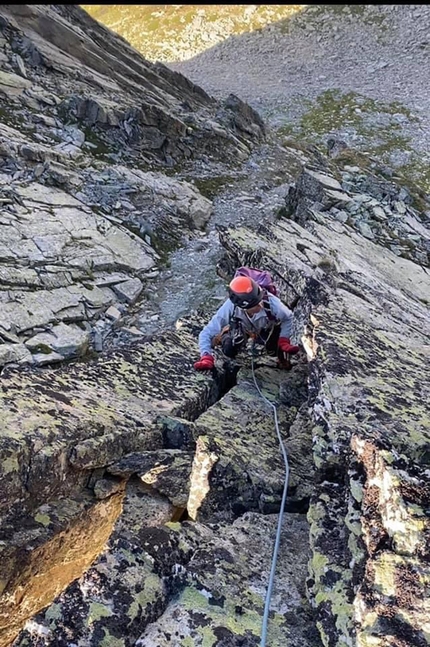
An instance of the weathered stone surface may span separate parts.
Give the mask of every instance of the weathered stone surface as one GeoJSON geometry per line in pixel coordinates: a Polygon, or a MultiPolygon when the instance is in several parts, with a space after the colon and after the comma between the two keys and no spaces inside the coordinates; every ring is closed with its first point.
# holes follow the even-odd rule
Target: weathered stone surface
{"type": "MultiPolygon", "coordinates": [[[[230,525],[205,525],[194,523],[160,525],[159,517],[155,522],[146,515],[145,524],[134,525],[130,520],[126,497],[123,514],[106,550],[84,576],[73,584],[46,610],[29,623],[14,644],[18,646],[31,645],[36,638],[47,646],[54,640],[60,645],[66,645],[72,634],[74,643],[80,647],[99,642],[126,647],[133,645],[163,647],[172,644],[172,635],[177,644],[224,644],[258,646],[274,536],[278,517],[248,513],[230,525]]],[[[280,550],[278,576],[273,591],[268,637],[271,645],[318,646],[319,640],[312,622],[312,613],[306,601],[301,567],[308,557],[307,536],[308,529],[305,517],[286,514],[283,526],[283,541],[280,550]]]]}
{"type": "MultiPolygon", "coordinates": [[[[282,219],[271,229],[256,234],[240,229],[219,232],[235,263],[267,267],[283,277],[301,295],[294,319],[310,361],[310,391],[314,424],[312,431],[313,462],[316,468],[316,487],[311,499],[308,517],[311,528],[310,594],[318,613],[317,624],[325,645],[352,644],[386,646],[388,634],[401,641],[408,635],[412,644],[428,644],[426,588],[428,579],[427,557],[429,532],[428,505],[430,494],[428,479],[430,432],[428,408],[430,318],[428,310],[429,274],[421,266],[407,259],[396,257],[387,249],[367,240],[340,222],[327,226],[312,221],[312,233],[291,220],[282,219]]],[[[287,302],[296,295],[287,288],[284,293],[287,302]]],[[[297,203],[301,202],[300,186],[296,193],[297,203]]]]}
{"type": "MultiPolygon", "coordinates": [[[[204,521],[220,515],[222,519],[231,518],[247,510],[258,510],[262,512],[269,512],[279,509],[285,478],[285,468],[274,423],[273,412],[260,397],[253,383],[251,374],[242,369],[237,386],[233,387],[224,397],[196,420],[194,431],[198,439],[191,477],[190,499],[187,507],[191,518],[204,521]]],[[[284,374],[268,366],[256,369],[256,377],[266,397],[275,403],[279,401],[279,387],[284,374]]],[[[289,428],[296,415],[296,408],[280,408],[278,417],[281,434],[287,447],[289,428]]],[[[297,503],[295,497],[290,493],[289,504],[297,503]]]]}
{"type": "Polygon", "coordinates": [[[112,532],[116,520],[121,511],[122,492],[110,497],[98,503],[89,492],[69,499],[63,499],[46,503],[34,510],[32,515],[13,525],[2,522],[0,555],[2,563],[0,585],[1,592],[0,603],[0,644],[9,645],[18,633],[26,619],[48,604],[73,580],[89,567],[101,551],[112,532]]]}
{"type": "MultiPolygon", "coordinates": [[[[248,366],[242,367],[235,386],[218,356],[215,375],[197,375],[193,369],[200,320],[90,362],[58,369],[2,370],[0,454],[2,529],[2,645],[8,646],[26,619],[50,605],[27,623],[16,645],[87,646],[169,645],[174,640],[187,644],[257,647],[276,522],[285,474],[271,411],[258,396],[248,366]],[[105,550],[99,554],[117,516],[127,478],[127,497],[122,514],[105,550]],[[168,524],[188,517],[198,521],[168,524]]],[[[263,222],[258,230],[219,230],[233,267],[239,264],[263,265],[275,272],[284,301],[296,302],[293,338],[305,347],[310,371],[298,357],[290,375],[265,363],[256,372],[263,390],[278,406],[280,429],[289,458],[288,511],[303,512],[309,504],[308,519],[286,513],[268,635],[272,645],[319,645],[305,595],[309,596],[324,645],[378,647],[428,644],[429,431],[428,424],[429,255],[428,216],[416,206],[426,200],[351,165],[334,169],[319,156],[314,167],[303,154],[303,174],[287,194],[286,207],[275,225],[263,222]],[[305,564],[309,561],[309,576],[305,592],[305,564]]],[[[51,363],[63,357],[50,336],[52,327],[82,325],[85,340],[95,319],[101,338],[107,326],[121,326],[126,306],[151,287],[157,262],[208,222],[212,204],[190,184],[153,171],[182,164],[182,178],[196,166],[204,179],[226,162],[243,160],[265,131],[261,119],[235,96],[220,105],[181,76],[137,57],[126,43],[89,20],[76,6],[1,6],[2,51],[0,151],[1,174],[0,335],[6,360],[51,363]],[[33,356],[21,342],[36,338],[33,356]]],[[[235,203],[260,206],[250,187],[235,203]]]]}
{"type": "MultiPolygon", "coordinates": [[[[354,605],[360,625],[356,640],[361,645],[375,644],[382,647],[387,644],[387,632],[390,628],[386,611],[388,605],[398,626],[397,632],[407,635],[412,644],[426,644],[429,634],[430,602],[426,593],[430,580],[429,555],[429,536],[430,530],[428,506],[429,501],[428,470],[403,462],[393,465],[392,452],[382,450],[373,444],[353,437],[351,441],[352,448],[364,466],[366,478],[362,490],[356,490],[362,497],[362,507],[365,513],[361,524],[362,538],[369,557],[366,561],[363,584],[359,587],[354,605]]],[[[361,528],[354,519],[356,535],[361,528]]]]}
{"type": "MultiPolygon", "coordinates": [[[[136,645],[147,647],[154,644],[164,647],[169,645],[170,638],[177,630],[179,639],[185,644],[204,644],[205,640],[217,644],[245,645],[256,647],[260,644],[263,610],[270,562],[271,542],[267,540],[274,538],[277,519],[274,515],[263,516],[256,513],[247,513],[229,526],[204,526],[198,524],[178,530],[179,539],[192,540],[193,554],[187,565],[187,575],[184,586],[157,621],[149,625],[136,645]],[[200,533],[204,542],[198,540],[200,533]]],[[[319,645],[318,637],[312,625],[312,614],[305,601],[303,584],[299,566],[306,559],[307,549],[304,543],[295,539],[306,537],[307,528],[303,517],[286,514],[283,526],[284,541],[279,557],[279,576],[274,587],[267,638],[271,645],[319,645]]]]}
{"type": "Polygon", "coordinates": [[[144,238],[148,235],[152,245],[157,247],[161,252],[176,245],[189,230],[203,229],[212,213],[212,204],[210,200],[202,196],[193,184],[154,172],[145,172],[137,168],[130,169],[123,165],[111,165],[100,174],[92,169],[84,173],[85,181],[80,188],[79,197],[86,203],[90,205],[96,201],[106,212],[114,207],[115,218],[121,223],[144,238]]]}
{"type": "MultiPolygon", "coordinates": [[[[344,180],[341,186],[348,189],[348,193],[326,188],[330,183],[328,172],[319,173],[305,166],[295,186],[290,188],[286,201],[286,213],[294,220],[312,230],[312,221],[334,227],[329,221],[333,219],[346,223],[364,236],[390,249],[397,255],[414,261],[424,266],[430,266],[429,250],[430,246],[428,229],[422,224],[423,214],[416,208],[419,198],[415,197],[414,205],[411,197],[404,188],[377,176],[369,171],[364,173],[362,169],[345,165],[344,169],[336,169],[336,174],[344,180]],[[408,197],[408,206],[399,197],[408,197]]],[[[337,180],[331,178],[334,185],[339,184],[337,180]]]]}
{"type": "Polygon", "coordinates": [[[41,349],[45,352],[53,351],[61,355],[63,359],[85,354],[88,348],[89,340],[89,333],[80,329],[78,326],[62,324],[58,324],[57,326],[53,326],[49,332],[44,333],[40,333],[32,337],[26,342],[26,346],[34,353],[41,349]]]}
{"type": "MultiPolygon", "coordinates": [[[[37,507],[53,500],[84,490],[92,471],[102,470],[92,486],[98,499],[108,501],[118,488],[103,482],[103,469],[130,452],[154,450],[163,448],[163,438],[158,419],[160,414],[194,418],[218,397],[219,386],[206,377],[196,375],[187,353],[196,348],[196,338],[188,332],[184,321],[180,335],[172,330],[160,338],[138,344],[126,352],[113,353],[96,361],[37,372],[21,373],[10,368],[2,374],[0,454],[2,527],[13,529],[17,523],[26,525],[37,507]],[[157,361],[161,351],[166,361],[162,364],[157,361]],[[176,383],[170,380],[175,373],[177,377],[176,383]]],[[[24,619],[42,607],[41,598],[33,594],[31,581],[24,578],[25,563],[17,559],[8,566],[7,572],[2,570],[1,578],[9,587],[3,622],[5,636],[10,636],[24,619]],[[15,607],[14,583],[22,581],[28,597],[24,607],[15,607]]],[[[185,505],[188,495],[186,484],[191,465],[191,457],[179,452],[182,457],[175,458],[176,472],[182,475],[180,480],[168,475],[157,474],[157,461],[152,461],[152,467],[142,468],[138,472],[142,479],[171,498],[171,508],[185,505]]],[[[24,532],[21,537],[22,550],[29,550],[30,533],[24,532]]],[[[4,551],[14,551],[9,539],[5,536],[4,551]]],[[[78,574],[78,568],[68,571],[71,580],[78,574]]],[[[67,580],[66,573],[56,593],[63,588],[67,580]]],[[[5,638],[0,643],[6,645],[11,641],[5,638]]],[[[52,541],[56,540],[54,527],[52,541]]]]}
{"type": "Polygon", "coordinates": [[[26,88],[30,87],[32,85],[31,82],[15,74],[2,71],[0,71],[0,91],[6,94],[11,96],[19,94],[26,88]]]}
{"type": "Polygon", "coordinates": [[[157,451],[133,454],[129,454],[120,461],[106,468],[108,473],[119,476],[128,476],[135,473],[142,482],[168,498],[175,507],[186,509],[189,493],[189,487],[192,464],[192,455],[183,451],[172,449],[165,449],[157,451]]]}
{"type": "Polygon", "coordinates": [[[195,345],[195,339],[183,328],[180,335],[171,331],[161,339],[148,343],[136,344],[130,352],[110,355],[104,359],[41,374],[29,373],[23,375],[13,371],[3,377],[1,401],[3,430],[1,439],[3,460],[2,475],[7,477],[7,487],[3,490],[1,507],[9,508],[12,498],[24,508],[28,502],[41,501],[50,492],[61,491],[68,478],[75,479],[79,471],[103,466],[127,452],[146,449],[151,450],[162,446],[161,432],[154,422],[160,414],[186,415],[191,418],[195,417],[216,394],[217,386],[195,375],[191,361],[187,359],[187,350],[195,345]],[[170,357],[169,362],[158,363],[158,358],[161,348],[165,358],[170,357]],[[177,380],[172,383],[173,369],[176,365],[177,380]],[[44,472],[38,472],[43,464],[44,472]]]}
{"type": "MultiPolygon", "coordinates": [[[[146,241],[129,230],[145,220],[142,209],[127,220],[113,222],[94,212],[92,208],[65,191],[35,182],[28,184],[17,181],[11,183],[7,175],[1,174],[0,179],[4,191],[7,184],[13,211],[2,211],[3,223],[0,245],[2,283],[7,289],[0,294],[3,304],[0,320],[0,334],[8,341],[7,335],[14,328],[16,342],[27,342],[36,328],[49,328],[60,320],[80,322],[91,321],[100,316],[118,299],[130,304],[134,304],[144,288],[144,277],[149,270],[153,269],[159,257],[146,241]],[[112,278],[106,280],[106,273],[112,278]]],[[[129,182],[120,186],[146,196],[148,210],[152,209],[152,231],[156,241],[165,227],[173,231],[171,238],[180,239],[185,229],[203,225],[210,214],[211,202],[200,195],[192,185],[169,178],[159,179],[155,173],[130,172],[123,166],[121,175],[110,172],[109,177],[117,179],[116,192],[118,198],[118,182],[129,182]],[[177,213],[175,229],[166,217],[166,208],[170,214],[177,213]]],[[[4,362],[13,361],[10,353],[4,353],[4,362]]],[[[57,361],[66,356],[60,351],[57,355],[57,361]]],[[[92,188],[98,175],[92,177],[92,188]]],[[[22,361],[31,361],[29,354],[22,361]]],[[[85,199],[90,202],[88,191],[85,199]]],[[[107,180],[99,177],[99,183],[107,180]]],[[[45,355],[44,362],[51,360],[45,355]]],[[[105,185],[105,196],[109,194],[105,185]]]]}
{"type": "MultiPolygon", "coordinates": [[[[107,501],[122,484],[111,477],[140,479],[146,495],[162,493],[167,517],[158,518],[157,525],[175,517],[175,510],[191,506],[189,490],[199,480],[190,475],[194,444],[209,437],[210,412],[199,416],[220,394],[211,376],[197,374],[192,367],[198,329],[182,321],[177,331],[92,362],[39,373],[6,371],[4,377],[3,421],[15,433],[2,439],[9,486],[4,500],[19,499],[20,511],[30,511],[41,497],[45,500],[87,483],[98,500],[107,501]],[[25,453],[18,436],[28,447],[34,447],[38,454],[25,453]],[[163,450],[163,442],[188,448],[163,450]],[[20,491],[19,474],[25,470],[27,478],[20,491]],[[165,360],[161,364],[156,361],[161,351],[165,360]],[[26,469],[21,460],[29,461],[26,469]]],[[[130,511],[135,521],[126,518],[111,539],[108,550],[83,577],[68,588],[43,615],[30,620],[16,644],[31,644],[32,640],[67,642],[72,634],[75,644],[91,644],[105,635],[130,646],[165,609],[165,616],[158,629],[150,626],[148,633],[168,631],[178,605],[177,591],[181,591],[181,621],[186,635],[193,636],[200,625],[188,601],[196,599],[197,607],[206,616],[204,633],[228,637],[257,646],[272,545],[267,542],[268,517],[248,517],[243,530],[224,526],[225,530],[201,528],[191,544],[202,547],[186,576],[191,550],[189,537],[175,530],[171,555],[161,540],[164,531],[157,529],[154,540],[146,541],[148,520],[138,512],[135,496],[130,511]],[[255,561],[247,561],[249,578],[239,579],[244,567],[238,556],[253,550],[255,561]],[[215,582],[206,570],[208,556],[213,553],[219,568],[215,582]],[[220,586],[226,588],[226,612],[219,613],[220,586]],[[234,547],[250,537],[253,543],[235,556],[234,547]],[[201,590],[209,590],[216,606],[202,596],[201,590]],[[236,618],[233,628],[226,614],[236,618]]],[[[210,483],[209,504],[221,518],[220,486],[223,478],[232,475],[231,491],[244,509],[278,510],[284,477],[273,420],[250,386],[250,375],[245,372],[243,380],[212,409],[213,421],[219,409],[231,430],[221,422],[214,430],[218,469],[210,483]],[[240,436],[245,432],[251,442],[241,447],[240,436]],[[267,461],[258,466],[255,454],[262,453],[267,461]],[[246,464],[252,484],[240,474],[246,464]],[[262,428],[252,430],[252,420],[262,428]]],[[[311,613],[303,601],[304,581],[301,573],[306,559],[306,542],[302,542],[303,553],[281,559],[288,576],[279,580],[279,586],[302,590],[286,607],[285,595],[278,591],[274,598],[278,616],[269,633],[280,646],[288,636],[292,644],[315,644],[316,637],[306,625],[311,613]],[[304,616],[305,624],[293,625],[294,609],[304,616]]],[[[286,377],[269,366],[261,366],[258,375],[266,395],[278,399],[280,382],[286,377]]],[[[291,518],[294,534],[307,531],[304,519],[298,524],[291,518]]],[[[29,597],[28,611],[37,611],[38,600],[29,597]]],[[[285,410],[281,415],[285,432],[289,417],[285,410]]],[[[16,625],[10,622],[6,632],[13,632],[16,625]]],[[[222,378],[222,363],[218,363],[218,378],[222,378]]],[[[231,521],[231,507],[223,515],[231,521]]],[[[14,523],[10,508],[7,523],[14,523]]],[[[269,524],[274,533],[276,517],[269,524]]]]}
{"type": "Polygon", "coordinates": [[[141,292],[143,288],[142,283],[138,277],[134,279],[129,279],[114,286],[113,290],[118,297],[121,301],[125,301],[131,304],[135,303],[141,292]]]}
{"type": "MultiPolygon", "coordinates": [[[[56,102],[67,115],[87,125],[107,127],[107,133],[114,141],[138,144],[148,153],[154,152],[156,157],[163,159],[166,153],[175,158],[191,155],[191,149],[202,149],[207,153],[208,147],[201,136],[204,131],[213,142],[210,153],[225,156],[228,151],[233,156],[242,149],[246,140],[260,138],[264,132],[262,124],[244,120],[244,111],[232,102],[225,104],[225,115],[215,116],[219,104],[199,88],[162,65],[154,65],[143,58],[123,39],[103,27],[77,6],[63,7],[59,5],[43,11],[36,6],[16,10],[8,6],[3,7],[2,14],[8,38],[17,42],[23,58],[31,64],[27,71],[30,79],[34,76],[34,65],[40,65],[49,70],[61,69],[63,74],[71,74],[74,78],[62,101],[57,97],[56,102]],[[207,125],[210,117],[216,124],[216,129],[207,125]],[[236,115],[235,128],[231,129],[231,121],[236,115]],[[88,97],[88,85],[92,91],[88,97]]],[[[46,81],[36,76],[38,82],[45,85],[46,81]]],[[[18,77],[22,83],[27,80],[18,77]]]]}
{"type": "MultiPolygon", "coordinates": [[[[94,326],[88,344],[96,346],[95,324],[118,299],[129,306],[151,294],[144,275],[164,259],[167,253],[206,225],[212,209],[211,201],[201,195],[193,184],[159,172],[187,163],[191,172],[194,163],[206,172],[212,164],[228,167],[247,157],[255,144],[265,138],[265,124],[253,109],[234,97],[220,103],[180,75],[161,65],[154,65],[143,58],[121,38],[100,25],[76,5],[69,7],[53,5],[48,7],[3,5],[0,9],[0,26],[2,34],[2,70],[0,76],[0,172],[0,276],[4,290],[0,297],[4,305],[0,319],[0,342],[16,321],[17,344],[59,323],[81,322],[94,326]],[[114,280],[107,289],[99,289],[96,282],[106,273],[123,275],[117,288],[114,280]]],[[[62,352],[41,357],[21,356],[18,361],[43,364],[61,360],[62,352]]],[[[16,353],[3,352],[3,363],[14,362],[16,353]]]]}
{"type": "Polygon", "coordinates": [[[33,358],[28,348],[24,344],[18,343],[14,344],[6,343],[0,345],[0,366],[10,363],[19,363],[30,364],[33,362],[33,358]]]}
{"type": "MultiPolygon", "coordinates": [[[[409,636],[418,644],[425,639],[427,613],[425,590],[427,580],[428,494],[427,478],[429,437],[425,373],[428,369],[428,274],[418,265],[365,238],[326,210],[324,224],[309,219],[309,230],[286,218],[256,231],[219,229],[232,266],[240,264],[262,265],[276,273],[282,297],[288,304],[298,295],[292,339],[301,339],[309,362],[309,384],[306,364],[296,358],[292,374],[276,371],[267,359],[255,371],[263,393],[279,405],[280,431],[285,441],[290,467],[287,510],[308,510],[310,551],[307,593],[316,612],[316,624],[325,645],[388,645],[386,635],[409,636]]],[[[270,515],[262,517],[256,511],[278,512],[286,475],[271,412],[259,397],[245,360],[236,384],[218,402],[190,403],[201,398],[214,378],[193,373],[190,353],[194,350],[199,326],[178,325],[178,331],[136,346],[124,366],[121,352],[87,367],[84,384],[73,381],[74,408],[86,402],[88,385],[96,382],[107,414],[97,414],[100,421],[115,409],[116,431],[107,426],[103,437],[77,437],[69,458],[72,468],[94,473],[93,492],[103,501],[123,478],[139,479],[147,495],[161,496],[172,519],[185,506],[194,523],[166,527],[162,514],[153,528],[144,527],[137,516],[117,527],[107,550],[83,577],[68,588],[46,612],[27,624],[16,644],[32,644],[36,638],[42,645],[69,640],[83,646],[104,638],[118,645],[168,644],[168,638],[177,630],[181,641],[212,640],[233,644],[258,645],[263,595],[251,602],[246,590],[256,593],[255,574],[264,572],[261,560],[268,558],[267,525],[270,515]],[[149,370],[151,361],[169,348],[169,371],[163,374],[163,364],[149,370]],[[133,425],[138,416],[148,434],[137,439],[133,425]],[[118,413],[126,403],[129,436],[118,413]],[[252,518],[252,532],[237,527],[252,518]],[[265,547],[245,543],[260,537],[265,547]],[[172,401],[158,409],[156,403],[169,397],[172,401]],[[124,581],[122,564],[127,563],[128,581],[124,581]],[[95,622],[93,604],[100,604],[95,622]],[[112,381],[112,370],[122,377],[112,381]],[[185,416],[181,398],[188,402],[185,416]]],[[[318,644],[311,615],[305,609],[302,623],[293,623],[302,606],[276,611],[269,630],[274,644],[318,644]]],[[[292,591],[290,576],[282,573],[278,585],[292,591]]],[[[46,458],[40,451],[32,462],[46,466],[46,458]]],[[[37,492],[35,472],[29,480],[29,491],[37,492]]],[[[299,584],[304,592],[304,574],[300,566],[299,584]]],[[[292,564],[289,557],[281,559],[282,568],[292,564]]],[[[293,528],[296,548],[298,530],[293,528]]],[[[298,542],[308,552],[305,540],[298,542]]],[[[217,371],[223,366],[218,356],[217,371]]]]}

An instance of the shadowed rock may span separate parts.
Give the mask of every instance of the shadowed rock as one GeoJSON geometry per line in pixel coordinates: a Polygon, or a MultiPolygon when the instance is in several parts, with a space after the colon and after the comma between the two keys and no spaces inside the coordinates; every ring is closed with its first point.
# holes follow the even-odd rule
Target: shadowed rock
{"type": "Polygon", "coordinates": [[[65,498],[47,503],[34,510],[31,515],[2,523],[0,558],[2,562],[1,572],[0,623],[0,644],[9,646],[26,620],[38,609],[45,607],[72,581],[86,571],[102,550],[112,531],[116,520],[120,513],[123,492],[109,497],[104,502],[97,502],[89,491],[69,499],[65,498]]]}
{"type": "MultiPolygon", "coordinates": [[[[160,525],[161,518],[152,521],[148,513],[137,526],[130,517],[126,498],[123,514],[106,550],[84,576],[73,584],[46,610],[29,623],[14,644],[18,646],[31,645],[36,639],[45,645],[66,646],[71,634],[75,643],[81,647],[101,641],[126,647],[133,645],[163,647],[172,644],[172,636],[186,644],[201,644],[209,640],[214,644],[258,646],[271,554],[271,540],[275,535],[277,517],[248,513],[230,525],[190,523],[160,525]]],[[[319,646],[316,630],[312,626],[312,613],[304,598],[304,585],[301,569],[308,556],[306,520],[301,516],[286,514],[284,524],[278,574],[273,593],[271,619],[268,636],[272,645],[279,647],[285,644],[319,646]]]]}

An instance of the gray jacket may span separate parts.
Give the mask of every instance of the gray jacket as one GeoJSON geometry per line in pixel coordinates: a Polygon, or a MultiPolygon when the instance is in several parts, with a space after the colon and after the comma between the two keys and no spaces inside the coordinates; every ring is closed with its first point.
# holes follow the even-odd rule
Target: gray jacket
{"type": "MultiPolygon", "coordinates": [[[[199,348],[201,356],[207,354],[213,354],[212,343],[213,338],[220,333],[223,328],[230,323],[233,314],[239,318],[243,326],[244,331],[251,333],[260,332],[273,326],[273,321],[268,316],[264,308],[250,318],[245,311],[235,307],[231,300],[227,299],[220,307],[209,322],[201,331],[199,337],[199,348]]],[[[272,294],[268,293],[267,298],[271,312],[275,318],[281,325],[280,336],[290,338],[292,330],[292,319],[293,315],[290,309],[282,303],[280,299],[272,294]]]]}

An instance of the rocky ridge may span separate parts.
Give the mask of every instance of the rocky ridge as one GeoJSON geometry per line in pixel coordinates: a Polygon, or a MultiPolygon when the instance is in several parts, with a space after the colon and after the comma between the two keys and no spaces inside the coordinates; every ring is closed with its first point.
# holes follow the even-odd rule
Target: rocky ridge
{"type": "MultiPolygon", "coordinates": [[[[316,627],[324,644],[388,645],[387,635],[412,645],[426,644],[428,513],[428,378],[428,271],[416,259],[404,258],[366,236],[350,222],[336,218],[346,197],[362,209],[362,194],[351,190],[350,171],[338,160],[308,154],[309,158],[275,222],[252,227],[218,227],[225,254],[221,267],[226,274],[239,264],[265,265],[275,274],[284,301],[296,299],[294,336],[301,339],[306,352],[289,374],[274,370],[269,359],[259,359],[256,376],[268,398],[277,403],[291,471],[284,540],[275,587],[269,633],[271,644],[319,644],[316,627]],[[308,548],[296,540],[301,533],[311,539],[308,548]]],[[[44,610],[29,620],[13,645],[91,644],[101,640],[120,645],[169,645],[173,634],[178,645],[192,642],[257,646],[272,545],[264,539],[270,526],[273,532],[283,488],[283,469],[271,418],[255,391],[247,359],[236,375],[219,355],[215,376],[198,375],[192,370],[200,324],[197,318],[178,320],[176,330],[113,352],[87,365],[43,370],[43,384],[49,371],[49,387],[36,410],[46,429],[41,436],[31,393],[43,385],[33,370],[8,369],[3,381],[7,395],[2,402],[12,430],[22,426],[28,444],[29,410],[38,447],[50,441],[43,460],[28,457],[27,487],[18,489],[23,467],[9,463],[9,479],[15,490],[14,497],[45,534],[59,531],[45,499],[86,492],[98,502],[125,494],[125,502],[108,544],[91,567],[44,610]],[[83,415],[98,422],[90,437],[83,415]],[[160,349],[166,359],[164,372],[157,359],[160,349]],[[32,402],[30,409],[23,408],[22,392],[32,402]],[[102,407],[94,408],[103,388],[102,407]],[[65,386],[73,398],[65,402],[65,386]]],[[[423,213],[410,204],[400,218],[422,224],[423,213]]],[[[382,180],[368,171],[367,186],[382,189],[382,180]]],[[[64,535],[74,553],[82,554],[71,531],[64,535]]],[[[23,577],[15,571],[7,590],[23,577]]],[[[71,530],[76,523],[73,513],[66,523],[71,530]]],[[[40,601],[29,595],[35,612],[40,601]]],[[[22,609],[12,617],[25,619],[22,609]]]]}
{"type": "Polygon", "coordinates": [[[372,151],[389,165],[405,171],[406,176],[429,192],[429,157],[430,129],[428,121],[429,107],[427,88],[428,42],[430,11],[425,5],[403,4],[321,5],[235,5],[217,7],[196,5],[139,7],[126,5],[112,6],[84,5],[87,11],[127,39],[150,60],[163,60],[171,69],[182,73],[215,97],[223,97],[232,92],[251,105],[284,137],[324,145],[329,137],[335,136],[366,152],[372,151]]]}
{"type": "MultiPolygon", "coordinates": [[[[1,276],[0,364],[17,363],[42,365],[101,350],[105,339],[129,306],[145,296],[145,287],[157,274],[161,258],[188,238],[198,235],[210,216],[211,204],[190,182],[180,181],[156,170],[179,164],[198,164],[204,173],[213,165],[245,159],[256,142],[265,136],[263,123],[256,113],[233,96],[220,104],[180,75],[144,60],[123,40],[96,23],[80,8],[54,5],[47,10],[37,6],[3,7],[0,13],[2,70],[0,76],[2,122],[0,126],[1,276]]],[[[141,335],[146,331],[132,326],[128,333],[129,339],[141,335]]]]}

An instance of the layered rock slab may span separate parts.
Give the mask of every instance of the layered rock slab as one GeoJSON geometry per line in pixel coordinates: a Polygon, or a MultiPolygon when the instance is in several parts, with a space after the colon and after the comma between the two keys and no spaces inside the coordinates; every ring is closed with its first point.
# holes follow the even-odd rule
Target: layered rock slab
{"type": "Polygon", "coordinates": [[[70,497],[51,501],[34,510],[32,514],[21,518],[12,525],[2,523],[0,555],[1,559],[0,644],[9,646],[26,621],[35,611],[48,605],[72,581],[88,569],[103,549],[113,530],[116,520],[121,512],[123,492],[119,492],[102,501],[96,501],[93,494],[88,491],[70,497]]]}
{"type": "Polygon", "coordinates": [[[1,396],[2,426],[1,442],[3,459],[2,477],[7,486],[3,491],[2,510],[10,510],[15,504],[20,508],[40,502],[46,497],[63,491],[62,482],[70,485],[68,479],[79,483],[79,474],[105,465],[136,449],[153,449],[162,447],[162,433],[156,422],[158,416],[169,414],[193,418],[218,395],[218,384],[206,380],[200,381],[187,357],[188,349],[196,344],[195,338],[183,327],[180,332],[170,331],[151,341],[138,343],[128,350],[113,352],[103,358],[60,368],[21,372],[12,369],[3,375],[1,396]]]}
{"type": "MultiPolygon", "coordinates": [[[[190,348],[196,348],[196,336],[183,324],[180,331],[170,331],[156,339],[138,344],[126,351],[119,351],[95,361],[53,369],[20,371],[11,369],[3,373],[0,403],[2,423],[0,439],[2,494],[1,500],[3,549],[6,557],[1,570],[2,594],[0,601],[3,617],[3,644],[9,644],[11,635],[19,628],[18,624],[45,604],[49,596],[68,583],[66,573],[72,579],[90,563],[79,556],[80,539],[73,531],[79,515],[84,517],[82,523],[91,526],[90,518],[100,506],[113,511],[102,524],[106,529],[103,541],[107,539],[120,509],[118,505],[112,507],[123,489],[120,478],[104,474],[105,467],[132,451],[163,449],[163,435],[158,420],[162,414],[193,419],[219,396],[219,383],[198,378],[187,355],[190,348]],[[41,583],[48,573],[60,568],[61,551],[49,551],[46,546],[62,540],[69,560],[74,555],[75,567],[64,570],[53,593],[52,586],[46,586],[46,598],[32,593],[36,568],[41,583]],[[49,509],[56,501],[70,510],[61,523],[51,523],[49,509]],[[71,504],[85,493],[90,497],[87,513],[83,513],[71,504]],[[70,507],[65,506],[64,497],[72,500],[70,507]],[[39,548],[33,551],[32,542],[39,548]],[[28,528],[17,533],[17,528],[28,528]]],[[[94,542],[92,560],[103,545],[94,542]]]]}
{"type": "Polygon", "coordinates": [[[152,171],[159,168],[171,171],[179,163],[188,165],[190,173],[197,158],[204,176],[214,164],[217,173],[247,157],[255,144],[265,138],[265,126],[257,113],[233,95],[221,104],[177,73],[147,61],[125,41],[96,22],[78,6],[1,5],[0,10],[0,111],[3,119],[0,128],[0,276],[2,280],[0,334],[0,367],[9,363],[45,365],[84,355],[89,346],[99,352],[126,310],[142,295],[150,298],[154,267],[187,237],[204,228],[211,213],[211,203],[190,184],[152,171]],[[66,342],[78,335],[77,325],[83,332],[74,345],[66,342]],[[61,333],[53,328],[60,323],[71,327],[61,333]],[[108,309],[113,305],[116,309],[113,323],[108,309]]]}
{"type": "Polygon", "coordinates": [[[113,304],[122,309],[136,301],[160,260],[160,256],[155,250],[156,240],[163,239],[167,248],[169,239],[165,232],[168,225],[172,240],[178,240],[188,231],[204,226],[211,213],[212,204],[188,183],[160,177],[154,173],[132,172],[120,167],[104,176],[94,172],[75,194],[34,181],[11,180],[7,174],[0,174],[0,192],[8,196],[0,214],[2,227],[0,239],[0,275],[4,284],[0,294],[2,305],[0,320],[0,359],[4,365],[11,362],[43,364],[56,362],[86,353],[93,341],[94,323],[109,316],[109,309],[113,304]],[[137,210],[129,200],[132,211],[122,220],[118,215],[112,219],[107,212],[100,212],[99,207],[108,208],[123,195],[122,191],[136,193],[137,210]],[[106,194],[104,201],[96,202],[99,191],[106,194]],[[115,188],[112,195],[108,192],[111,186],[115,188]],[[146,234],[148,226],[152,237],[146,234]]]}

